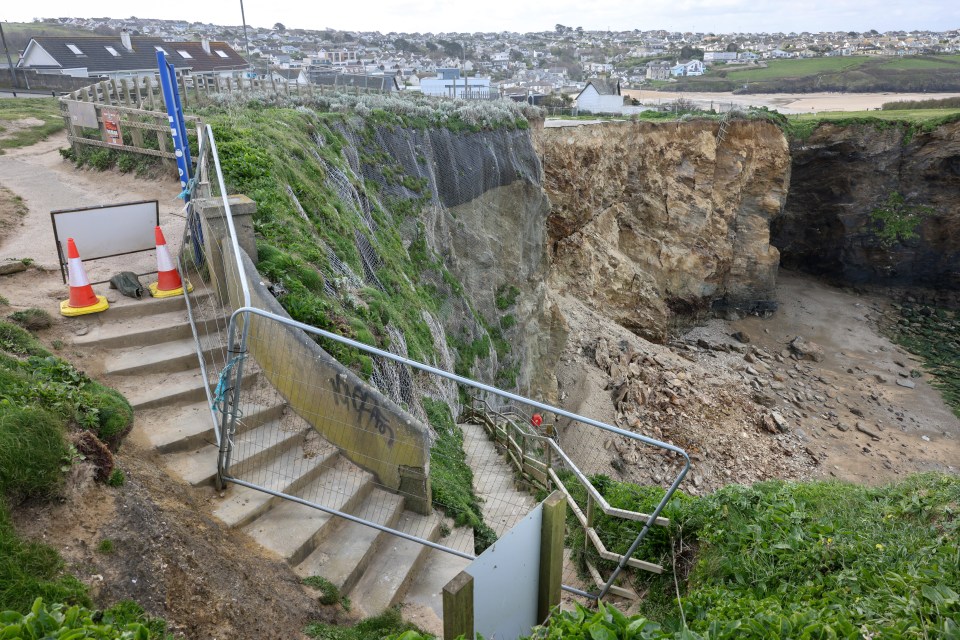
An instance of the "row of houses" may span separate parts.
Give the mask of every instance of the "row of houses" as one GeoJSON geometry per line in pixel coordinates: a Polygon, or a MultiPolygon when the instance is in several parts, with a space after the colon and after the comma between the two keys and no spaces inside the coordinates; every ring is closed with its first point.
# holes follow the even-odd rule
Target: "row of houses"
{"type": "Polygon", "coordinates": [[[43,36],[32,38],[28,43],[17,65],[21,69],[79,77],[99,78],[104,77],[118,79],[149,76],[157,70],[157,52],[163,52],[167,60],[179,71],[189,74],[211,74],[231,76],[249,68],[248,63],[229,44],[205,39],[198,41],[174,42],[154,37],[132,36],[124,30],[119,36],[43,36]]]}

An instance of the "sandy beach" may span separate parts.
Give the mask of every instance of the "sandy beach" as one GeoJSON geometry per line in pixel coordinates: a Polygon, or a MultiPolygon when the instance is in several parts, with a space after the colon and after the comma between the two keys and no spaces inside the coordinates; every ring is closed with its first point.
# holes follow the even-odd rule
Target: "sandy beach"
{"type": "Polygon", "coordinates": [[[825,111],[858,111],[879,109],[883,103],[904,100],[926,100],[960,96],[960,93],[838,93],[758,94],[737,95],[730,93],[685,92],[663,92],[631,89],[623,91],[623,94],[638,99],[644,104],[653,105],[665,102],[673,102],[679,97],[693,101],[702,108],[714,108],[721,112],[733,107],[765,106],[786,114],[807,113],[825,111]]]}

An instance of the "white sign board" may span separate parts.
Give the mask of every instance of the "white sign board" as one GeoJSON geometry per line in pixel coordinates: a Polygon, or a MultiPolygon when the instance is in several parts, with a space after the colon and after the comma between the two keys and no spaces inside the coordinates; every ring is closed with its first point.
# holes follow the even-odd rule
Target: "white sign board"
{"type": "Polygon", "coordinates": [[[154,229],[159,223],[158,201],[149,201],[100,206],[81,209],[53,211],[51,216],[61,267],[67,263],[67,238],[73,238],[83,261],[155,249],[155,238],[154,229]]]}
{"type": "Polygon", "coordinates": [[[537,624],[538,594],[542,515],[542,503],[470,564],[464,571],[474,578],[474,630],[486,640],[515,640],[522,636],[529,636],[532,628],[537,624]]]}

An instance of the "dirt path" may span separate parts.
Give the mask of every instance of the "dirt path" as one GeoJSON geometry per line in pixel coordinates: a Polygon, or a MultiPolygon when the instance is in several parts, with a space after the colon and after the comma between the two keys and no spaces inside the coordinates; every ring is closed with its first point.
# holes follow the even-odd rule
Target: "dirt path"
{"type": "MultiPolygon", "coordinates": [[[[19,230],[0,240],[0,263],[13,259],[30,258],[43,269],[58,269],[50,212],[54,210],[157,199],[159,204],[161,225],[171,246],[178,246],[183,230],[182,201],[176,198],[180,191],[174,176],[164,179],[143,179],[113,171],[102,172],[88,169],[77,169],[59,155],[59,149],[67,146],[65,134],[61,133],[33,146],[11,150],[0,157],[0,185],[22,198],[29,212],[22,218],[19,230]]],[[[129,255],[85,263],[87,274],[92,281],[107,279],[118,271],[133,270],[139,273],[157,269],[153,251],[129,255]]]]}

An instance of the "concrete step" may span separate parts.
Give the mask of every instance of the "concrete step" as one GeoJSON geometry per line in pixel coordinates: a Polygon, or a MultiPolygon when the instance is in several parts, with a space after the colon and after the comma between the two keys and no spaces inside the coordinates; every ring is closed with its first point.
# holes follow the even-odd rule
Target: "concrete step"
{"type": "MultiPolygon", "coordinates": [[[[307,431],[310,427],[301,423],[297,429],[281,428],[280,420],[273,420],[255,428],[234,435],[234,446],[231,457],[230,474],[241,479],[245,471],[251,469],[269,459],[278,456],[295,446],[302,443],[307,431]]],[[[164,461],[168,470],[193,486],[197,486],[211,483],[216,476],[219,447],[212,442],[192,450],[165,456],[164,461]]]]}
{"type": "MultiPolygon", "coordinates": [[[[111,350],[104,355],[104,373],[112,376],[178,372],[198,368],[198,358],[196,341],[191,337],[153,345],[111,350]]],[[[211,337],[205,336],[200,339],[201,347],[206,363],[212,362],[214,356],[219,355],[218,361],[222,362],[226,356],[227,345],[219,340],[219,333],[211,337]]]]}
{"type": "MultiPolygon", "coordinates": [[[[429,549],[422,567],[411,583],[403,602],[430,608],[441,622],[443,611],[442,602],[442,590],[445,585],[468,566],[472,561],[452,554],[434,549],[429,549]]],[[[440,544],[472,554],[474,553],[474,536],[472,528],[466,527],[453,528],[449,535],[439,540],[440,544]]],[[[449,520],[446,526],[451,526],[449,520]]]]}
{"type": "MultiPolygon", "coordinates": [[[[159,407],[138,412],[135,427],[140,433],[146,444],[162,453],[173,453],[191,450],[216,441],[210,408],[205,400],[175,407],[159,407]]],[[[286,406],[283,402],[270,405],[249,405],[244,407],[244,414],[238,421],[237,430],[238,434],[280,417],[286,406]]],[[[216,419],[220,421],[221,415],[216,412],[216,419]]]]}
{"type": "MultiPolygon", "coordinates": [[[[109,310],[103,315],[103,319],[108,322],[138,318],[145,318],[168,312],[186,310],[186,304],[182,296],[167,298],[153,298],[148,295],[140,300],[119,295],[117,301],[110,304],[109,310]]],[[[190,295],[192,304],[208,304],[212,294],[209,290],[195,288],[190,295]]],[[[156,275],[140,277],[144,286],[156,280],[156,275]]]]}
{"type": "MultiPolygon", "coordinates": [[[[306,452],[302,446],[296,446],[258,467],[244,473],[243,479],[254,484],[281,493],[294,494],[317,477],[327,468],[336,463],[339,454],[335,447],[329,446],[317,452],[306,452]]],[[[281,499],[264,492],[237,485],[231,485],[226,497],[214,510],[214,515],[230,527],[240,528],[250,523],[259,516],[278,504],[281,499]]]]}
{"type": "MultiPolygon", "coordinates": [[[[262,546],[283,558],[291,565],[297,565],[310,555],[339,518],[314,508],[291,501],[284,501],[245,527],[245,531],[262,546]]],[[[337,463],[327,469],[316,479],[297,492],[297,496],[316,504],[340,511],[351,513],[357,509],[373,488],[373,476],[345,459],[340,459],[337,463]]]]}
{"type": "MultiPolygon", "coordinates": [[[[344,593],[349,592],[360,578],[382,542],[391,536],[373,528],[343,519],[336,519],[326,534],[313,551],[295,567],[295,572],[302,577],[321,576],[333,583],[344,593]]],[[[365,498],[353,515],[384,526],[394,527],[403,512],[403,497],[376,487],[365,498]]]]}
{"type": "MultiPolygon", "coordinates": [[[[393,536],[384,539],[376,556],[372,559],[361,577],[349,593],[350,598],[363,616],[377,616],[402,600],[410,583],[425,559],[428,548],[422,544],[393,536]]],[[[435,513],[425,517],[405,510],[396,526],[397,530],[434,541],[439,538],[441,526],[441,518],[435,513]]]]}
{"type": "MultiPolygon", "coordinates": [[[[186,310],[165,311],[152,316],[112,319],[105,313],[102,318],[85,322],[89,332],[73,337],[74,345],[83,347],[110,348],[123,348],[156,345],[175,340],[192,338],[193,334],[188,318],[186,310]]],[[[214,333],[226,328],[228,319],[221,316],[207,320],[198,320],[198,330],[201,334],[214,333]]]]}
{"type": "MultiPolygon", "coordinates": [[[[126,397],[135,410],[140,410],[186,403],[193,403],[205,400],[207,396],[204,390],[204,383],[199,369],[189,371],[118,377],[111,384],[126,397]]],[[[257,377],[257,373],[246,371],[243,378],[243,386],[249,385],[257,377]]],[[[210,389],[215,389],[216,381],[209,384],[210,389]]]]}

